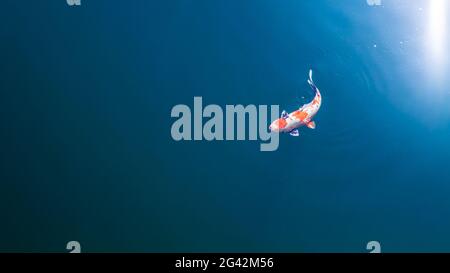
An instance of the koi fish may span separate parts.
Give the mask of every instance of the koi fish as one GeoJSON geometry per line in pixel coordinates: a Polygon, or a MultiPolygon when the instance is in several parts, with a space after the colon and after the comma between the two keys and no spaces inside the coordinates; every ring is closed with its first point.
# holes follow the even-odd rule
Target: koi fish
{"type": "Polygon", "coordinates": [[[282,111],[281,117],[273,122],[269,127],[270,132],[288,133],[293,136],[298,137],[299,133],[298,127],[306,126],[311,129],[315,129],[317,124],[312,120],[319,110],[321,106],[322,102],[322,98],[319,90],[314,83],[312,79],[312,70],[310,70],[308,82],[310,86],[315,93],[314,99],[309,103],[304,105],[297,110],[289,114],[285,111],[282,111]]]}

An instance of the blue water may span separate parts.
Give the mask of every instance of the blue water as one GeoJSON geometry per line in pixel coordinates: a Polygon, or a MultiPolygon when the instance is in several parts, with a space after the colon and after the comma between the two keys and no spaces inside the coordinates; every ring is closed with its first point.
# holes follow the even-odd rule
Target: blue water
{"type": "MultiPolygon", "coordinates": [[[[433,29],[432,1],[382,0],[382,6],[369,6],[365,0],[338,1],[258,0],[83,1],[80,7],[70,7],[63,1],[7,1],[0,8],[0,120],[1,124],[0,181],[0,251],[40,251],[64,252],[67,241],[80,241],[83,252],[248,252],[366,252],[367,241],[380,241],[383,252],[450,252],[450,120],[449,35],[450,21],[433,29]],[[204,142],[174,142],[170,135],[172,107],[177,104],[193,105],[193,96],[202,96],[205,104],[275,104],[291,112],[312,97],[306,82],[310,67],[323,96],[323,105],[316,118],[317,130],[302,129],[299,139],[282,134],[277,152],[261,153],[258,141],[204,142]]],[[[450,13],[448,4],[444,11],[450,13]]]]}

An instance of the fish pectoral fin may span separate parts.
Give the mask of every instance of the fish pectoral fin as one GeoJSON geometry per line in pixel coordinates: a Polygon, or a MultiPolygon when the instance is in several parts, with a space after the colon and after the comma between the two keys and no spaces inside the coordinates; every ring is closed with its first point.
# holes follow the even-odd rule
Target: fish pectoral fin
{"type": "Polygon", "coordinates": [[[311,129],[316,129],[316,125],[314,121],[310,121],[312,122],[307,123],[307,127],[311,129]]]}
{"type": "Polygon", "coordinates": [[[295,129],[291,131],[290,134],[292,136],[298,137],[300,135],[298,129],[295,129]]]}
{"type": "Polygon", "coordinates": [[[281,116],[281,118],[286,119],[287,119],[289,115],[288,114],[285,110],[283,110],[281,116]]]}

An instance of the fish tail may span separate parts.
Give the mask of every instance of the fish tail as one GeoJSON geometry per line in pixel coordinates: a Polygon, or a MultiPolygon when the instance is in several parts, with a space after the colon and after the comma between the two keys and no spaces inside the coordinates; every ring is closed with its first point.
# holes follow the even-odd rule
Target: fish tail
{"type": "Polygon", "coordinates": [[[313,73],[313,72],[310,68],[309,75],[308,83],[314,92],[317,93],[318,91],[318,89],[314,82],[312,77],[313,73]]]}

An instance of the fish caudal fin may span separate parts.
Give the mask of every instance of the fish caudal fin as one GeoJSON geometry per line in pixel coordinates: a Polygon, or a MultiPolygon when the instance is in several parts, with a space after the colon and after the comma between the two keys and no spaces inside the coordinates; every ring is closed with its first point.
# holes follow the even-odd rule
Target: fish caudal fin
{"type": "Polygon", "coordinates": [[[314,121],[312,121],[306,124],[308,128],[312,129],[316,129],[316,125],[314,121]]]}
{"type": "Polygon", "coordinates": [[[309,72],[309,76],[308,83],[312,89],[313,91],[317,93],[318,91],[318,89],[315,84],[312,78],[313,72],[311,69],[309,72]]]}

